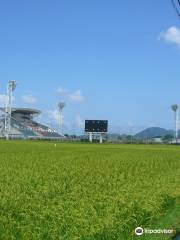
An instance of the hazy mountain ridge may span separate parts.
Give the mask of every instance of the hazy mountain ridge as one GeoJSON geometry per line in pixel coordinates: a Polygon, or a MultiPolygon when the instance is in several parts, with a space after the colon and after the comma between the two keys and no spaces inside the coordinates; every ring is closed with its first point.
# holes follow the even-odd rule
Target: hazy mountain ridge
{"type": "Polygon", "coordinates": [[[168,130],[163,128],[157,127],[151,127],[146,129],[145,129],[142,131],[136,134],[135,135],[136,139],[137,138],[145,139],[148,138],[163,137],[167,135],[172,135],[172,136],[174,135],[174,131],[172,130],[168,130]]]}

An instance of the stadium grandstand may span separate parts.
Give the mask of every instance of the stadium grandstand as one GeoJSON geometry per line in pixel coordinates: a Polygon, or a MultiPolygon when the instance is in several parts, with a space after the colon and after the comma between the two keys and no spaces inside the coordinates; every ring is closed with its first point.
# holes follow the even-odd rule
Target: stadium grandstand
{"type": "MultiPolygon", "coordinates": [[[[57,131],[50,127],[40,123],[34,120],[34,118],[40,115],[41,111],[36,109],[24,108],[12,108],[11,119],[10,124],[11,122],[10,128],[10,132],[9,136],[10,138],[19,139],[49,139],[56,140],[65,138],[64,135],[58,133],[57,131]]],[[[2,113],[0,119],[0,137],[3,138],[5,137],[5,108],[0,108],[0,110],[2,113]]]]}

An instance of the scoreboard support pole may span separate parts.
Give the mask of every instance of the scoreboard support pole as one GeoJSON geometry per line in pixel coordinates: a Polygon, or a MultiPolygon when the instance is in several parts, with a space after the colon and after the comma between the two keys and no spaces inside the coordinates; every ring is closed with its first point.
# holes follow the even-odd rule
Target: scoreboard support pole
{"type": "Polygon", "coordinates": [[[91,131],[89,134],[89,142],[93,143],[92,142],[93,138],[93,135],[91,131]]]}
{"type": "Polygon", "coordinates": [[[100,144],[104,143],[103,142],[102,132],[101,134],[100,132],[100,144]]]}

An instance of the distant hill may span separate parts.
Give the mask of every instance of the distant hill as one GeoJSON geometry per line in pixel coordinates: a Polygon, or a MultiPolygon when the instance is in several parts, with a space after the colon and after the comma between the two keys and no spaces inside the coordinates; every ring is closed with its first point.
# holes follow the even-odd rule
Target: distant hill
{"type": "Polygon", "coordinates": [[[167,130],[163,128],[157,127],[152,127],[148,128],[136,134],[135,137],[143,139],[151,138],[160,137],[164,137],[166,135],[173,135],[173,130],[167,130]]]}

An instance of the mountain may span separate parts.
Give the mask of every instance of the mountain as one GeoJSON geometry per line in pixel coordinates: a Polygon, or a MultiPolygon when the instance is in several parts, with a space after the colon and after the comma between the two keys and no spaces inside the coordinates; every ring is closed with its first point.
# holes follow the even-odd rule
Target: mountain
{"type": "Polygon", "coordinates": [[[149,128],[148,128],[140,132],[135,135],[136,138],[146,139],[158,137],[164,137],[166,135],[172,135],[173,137],[173,130],[167,130],[163,128],[157,127],[151,127],[149,128]]]}

